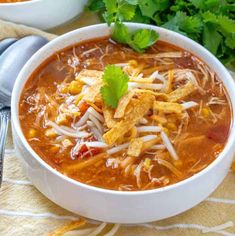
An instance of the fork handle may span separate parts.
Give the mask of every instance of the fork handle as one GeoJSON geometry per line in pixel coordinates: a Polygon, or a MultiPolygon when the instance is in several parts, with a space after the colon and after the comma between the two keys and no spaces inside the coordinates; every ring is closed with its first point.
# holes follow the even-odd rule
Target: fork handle
{"type": "Polygon", "coordinates": [[[5,151],[5,147],[7,135],[8,127],[10,116],[10,109],[5,109],[1,111],[0,112],[0,126],[1,124],[0,133],[0,188],[1,186],[3,175],[3,160],[5,151]]]}

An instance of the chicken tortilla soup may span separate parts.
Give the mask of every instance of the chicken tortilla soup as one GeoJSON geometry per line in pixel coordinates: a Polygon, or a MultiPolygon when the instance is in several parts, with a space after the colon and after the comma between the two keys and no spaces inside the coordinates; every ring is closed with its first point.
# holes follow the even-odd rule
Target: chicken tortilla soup
{"type": "Polygon", "coordinates": [[[210,163],[214,161],[223,149],[227,141],[232,117],[229,100],[224,87],[217,75],[202,61],[191,53],[162,41],[158,41],[144,52],[139,53],[124,45],[107,37],[90,40],[70,47],[53,55],[36,70],[26,84],[21,95],[19,111],[19,118],[23,132],[29,144],[40,157],[51,166],[65,175],[82,183],[102,188],[123,191],[135,191],[152,189],[170,185],[190,177],[207,167],[210,163]]]}

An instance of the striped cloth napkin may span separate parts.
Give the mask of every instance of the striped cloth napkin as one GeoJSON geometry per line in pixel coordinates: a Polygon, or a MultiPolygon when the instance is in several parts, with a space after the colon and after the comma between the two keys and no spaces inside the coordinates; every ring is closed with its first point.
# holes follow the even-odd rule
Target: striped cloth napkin
{"type": "MultiPolygon", "coordinates": [[[[11,133],[9,131],[4,167],[4,178],[2,187],[0,190],[0,235],[9,236],[26,236],[30,235],[37,236],[46,235],[67,222],[80,218],[56,205],[41,194],[29,181],[26,177],[13,148],[11,133]]],[[[192,236],[201,235],[206,235],[210,236],[214,235],[235,236],[235,173],[231,171],[221,185],[212,195],[199,205],[186,212],[174,217],[149,224],[126,226],[120,226],[115,235],[120,236],[122,235],[129,236],[143,235],[148,236],[156,235],[161,236],[177,236],[188,235],[192,236]]],[[[31,34],[37,34],[45,36],[49,39],[54,39],[55,35],[47,33],[31,28],[2,21],[0,21],[0,39],[7,37],[21,37],[31,34]]],[[[112,225],[107,225],[105,229],[110,229],[112,225]]]]}

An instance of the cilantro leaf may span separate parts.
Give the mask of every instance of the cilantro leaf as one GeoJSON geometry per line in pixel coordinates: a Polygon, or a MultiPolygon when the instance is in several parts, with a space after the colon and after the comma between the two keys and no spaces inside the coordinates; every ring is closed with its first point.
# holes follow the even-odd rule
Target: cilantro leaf
{"type": "Polygon", "coordinates": [[[142,30],[137,30],[136,32],[132,33],[130,33],[127,27],[122,23],[118,21],[116,21],[112,32],[112,39],[120,43],[129,45],[132,48],[136,51],[139,52],[144,52],[145,49],[152,45],[156,42],[158,38],[158,34],[154,31],[146,29],[142,30]]]}
{"type": "Polygon", "coordinates": [[[151,20],[149,17],[143,16],[140,9],[138,8],[140,7],[137,7],[135,13],[134,17],[132,19],[133,22],[141,23],[145,23],[148,24],[152,21],[151,20]]]}
{"type": "Polygon", "coordinates": [[[121,68],[114,65],[108,65],[105,69],[102,78],[104,82],[104,86],[101,89],[101,94],[105,104],[113,108],[116,108],[121,97],[126,93],[128,89],[128,85],[129,77],[123,72],[121,68]]]}
{"type": "Polygon", "coordinates": [[[133,0],[103,0],[106,8],[106,12],[103,15],[103,16],[105,20],[109,25],[113,22],[122,21],[128,21],[132,19],[134,17],[135,13],[136,7],[133,0]]]}
{"type": "Polygon", "coordinates": [[[218,25],[223,32],[227,33],[231,33],[235,32],[235,20],[233,20],[229,18],[226,16],[222,16],[220,15],[218,16],[211,12],[208,11],[203,14],[204,22],[207,23],[209,22],[214,24],[218,25]]]}
{"type": "Polygon", "coordinates": [[[135,13],[136,6],[131,4],[128,4],[127,2],[123,2],[125,3],[122,3],[119,7],[118,15],[120,20],[130,20],[134,17],[135,13]]]}
{"type": "Polygon", "coordinates": [[[156,5],[157,7],[157,11],[163,11],[167,9],[170,5],[170,0],[155,0],[156,5]]]}
{"type": "Polygon", "coordinates": [[[104,0],[104,3],[108,13],[111,14],[115,13],[117,9],[117,1],[115,0],[109,1],[111,0],[104,0]]]}
{"type": "Polygon", "coordinates": [[[232,49],[235,49],[235,33],[232,33],[231,35],[226,38],[225,42],[226,46],[232,49]]]}
{"type": "Polygon", "coordinates": [[[183,12],[177,12],[175,16],[173,18],[163,25],[163,27],[170,29],[188,36],[192,38],[193,39],[197,39],[199,36],[202,30],[202,24],[201,20],[198,15],[192,16],[188,16],[183,12]]]}
{"type": "Polygon", "coordinates": [[[190,1],[196,8],[200,9],[204,9],[205,5],[205,0],[190,0],[190,1]]]}
{"type": "Polygon", "coordinates": [[[210,24],[206,24],[204,27],[203,36],[203,43],[206,48],[214,54],[216,54],[221,43],[222,39],[222,35],[217,31],[215,26],[210,24]]]}
{"type": "Polygon", "coordinates": [[[106,8],[106,12],[103,13],[103,16],[105,20],[108,24],[109,25],[114,21],[115,21],[116,14],[117,8],[117,1],[115,0],[109,1],[111,0],[103,0],[106,8]]]}
{"type": "Polygon", "coordinates": [[[158,40],[159,36],[155,31],[147,29],[140,29],[136,31],[133,33],[129,32],[128,28],[123,23],[117,22],[116,21],[112,34],[112,39],[120,43],[126,44],[128,45],[136,51],[141,53],[145,51],[145,49],[151,46],[158,40]]]}
{"type": "Polygon", "coordinates": [[[152,45],[158,40],[159,36],[154,30],[143,29],[139,29],[133,34],[133,38],[132,42],[129,43],[130,46],[138,52],[144,52],[144,50],[152,45]]]}
{"type": "Polygon", "coordinates": [[[138,0],[125,0],[126,2],[132,5],[137,5],[138,4],[138,0]]]}
{"type": "Polygon", "coordinates": [[[152,18],[150,17],[154,17],[153,16],[156,11],[156,4],[154,0],[142,0],[140,1],[139,2],[139,7],[143,15],[152,18]]]}
{"type": "Polygon", "coordinates": [[[105,4],[104,4],[103,0],[91,0],[89,3],[88,8],[91,12],[92,11],[96,12],[104,9],[105,8],[105,4]]]}
{"type": "Polygon", "coordinates": [[[123,24],[119,22],[116,22],[114,27],[113,30],[112,35],[112,39],[116,41],[117,42],[124,44],[128,44],[131,40],[130,34],[128,28],[123,24]]]}

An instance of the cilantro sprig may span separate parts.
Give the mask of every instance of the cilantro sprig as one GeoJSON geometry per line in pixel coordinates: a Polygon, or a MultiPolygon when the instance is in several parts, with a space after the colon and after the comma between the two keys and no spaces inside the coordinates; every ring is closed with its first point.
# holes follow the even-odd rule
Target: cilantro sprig
{"type": "Polygon", "coordinates": [[[128,89],[128,85],[129,77],[123,72],[121,68],[114,65],[107,65],[105,69],[102,78],[104,82],[104,84],[102,88],[101,89],[101,94],[105,104],[113,108],[116,108],[121,97],[126,93],[128,89]]]}
{"type": "Polygon", "coordinates": [[[112,39],[122,44],[126,44],[137,52],[142,53],[149,47],[153,45],[157,41],[159,37],[155,31],[147,29],[140,29],[133,33],[129,32],[128,28],[121,21],[131,21],[136,14],[136,6],[139,0],[95,0],[90,2],[89,9],[93,11],[104,11],[102,15],[104,19],[108,24],[115,23],[113,27],[112,39]]]}
{"type": "Polygon", "coordinates": [[[112,39],[120,43],[126,44],[128,45],[136,51],[140,53],[143,53],[147,48],[151,46],[157,41],[159,37],[158,33],[152,30],[146,29],[141,29],[137,30],[133,33],[129,32],[128,28],[122,23],[120,22],[116,22],[112,33],[112,39]]]}
{"type": "Polygon", "coordinates": [[[127,44],[134,49],[141,52],[148,46],[139,46],[137,42],[142,42],[141,38],[145,38],[146,32],[142,33],[134,40],[133,34],[130,34],[120,22],[127,21],[155,24],[167,28],[185,35],[200,43],[214,54],[226,65],[235,67],[235,4],[234,0],[151,0],[90,0],[89,9],[93,11],[99,12],[101,16],[109,25],[113,22],[115,22],[115,27],[120,33],[116,34],[114,28],[114,39],[120,42],[127,44]]]}

